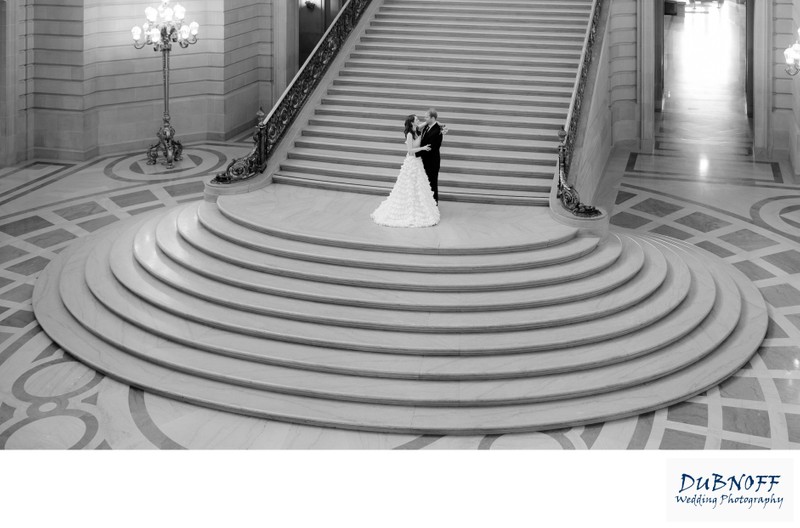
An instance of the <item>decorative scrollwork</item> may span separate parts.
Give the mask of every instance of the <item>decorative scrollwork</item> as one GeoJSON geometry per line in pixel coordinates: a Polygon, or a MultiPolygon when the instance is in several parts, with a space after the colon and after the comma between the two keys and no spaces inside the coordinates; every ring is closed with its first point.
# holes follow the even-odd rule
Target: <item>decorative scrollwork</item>
{"type": "Polygon", "coordinates": [[[372,0],[349,0],[339,13],[293,82],[266,118],[260,109],[254,138],[255,146],[245,157],[233,160],[224,173],[220,173],[211,182],[225,184],[248,179],[265,170],[269,158],[316,88],[331,64],[358,23],[361,16],[372,0]]]}
{"type": "Polygon", "coordinates": [[[557,197],[565,208],[573,214],[580,217],[589,218],[600,216],[602,212],[593,206],[581,203],[580,197],[577,190],[567,182],[567,174],[565,169],[567,150],[567,133],[562,129],[559,133],[560,140],[558,160],[558,174],[559,178],[558,183],[557,197]]]}
{"type": "Polygon", "coordinates": [[[557,196],[561,201],[565,208],[577,216],[586,217],[595,217],[601,215],[601,211],[593,206],[582,204],[577,190],[572,186],[568,184],[568,180],[581,114],[582,103],[593,55],[597,29],[604,0],[594,0],[591,22],[587,34],[576,85],[573,95],[566,124],[566,130],[562,129],[558,134],[560,142],[558,157],[558,189],[557,196]]]}
{"type": "Polygon", "coordinates": [[[159,150],[162,151],[166,159],[165,164],[168,169],[173,168],[174,161],[180,161],[182,158],[183,147],[181,142],[175,138],[175,129],[170,123],[170,116],[166,113],[163,118],[163,123],[156,134],[160,141],[152,145],[148,148],[147,155],[148,159],[147,164],[152,165],[156,164],[159,150]]]}

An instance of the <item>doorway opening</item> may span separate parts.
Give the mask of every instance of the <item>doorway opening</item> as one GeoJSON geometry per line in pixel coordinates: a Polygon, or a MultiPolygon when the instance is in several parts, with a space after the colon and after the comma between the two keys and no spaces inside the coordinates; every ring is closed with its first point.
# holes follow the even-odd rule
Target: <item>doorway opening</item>
{"type": "Polygon", "coordinates": [[[338,13],[345,0],[299,0],[299,62],[298,67],[302,66],[308,58],[338,13]]]}
{"type": "Polygon", "coordinates": [[[656,18],[655,136],[657,149],[687,152],[699,150],[750,156],[753,150],[753,16],[754,0],[685,0],[678,2],[665,2],[665,14],[656,18]]]}

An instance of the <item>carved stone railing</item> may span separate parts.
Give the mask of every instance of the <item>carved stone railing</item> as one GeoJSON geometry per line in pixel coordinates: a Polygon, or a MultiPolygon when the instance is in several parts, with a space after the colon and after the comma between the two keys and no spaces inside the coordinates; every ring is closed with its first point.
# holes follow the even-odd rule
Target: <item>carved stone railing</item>
{"type": "Polygon", "coordinates": [[[589,218],[599,216],[603,213],[593,206],[581,203],[579,194],[575,187],[569,184],[569,173],[575,146],[581,114],[584,93],[594,53],[595,37],[604,0],[593,0],[591,20],[586,34],[577,77],[564,129],[558,132],[560,142],[558,157],[558,184],[557,196],[565,208],[576,216],[589,218]]]}
{"type": "Polygon", "coordinates": [[[226,184],[249,179],[265,170],[270,156],[319,84],[327,70],[348,38],[372,0],[349,0],[342,8],[310,56],[270,113],[266,117],[262,109],[258,111],[256,128],[253,136],[254,146],[246,156],[233,160],[224,171],[211,180],[211,184],[226,184]]]}

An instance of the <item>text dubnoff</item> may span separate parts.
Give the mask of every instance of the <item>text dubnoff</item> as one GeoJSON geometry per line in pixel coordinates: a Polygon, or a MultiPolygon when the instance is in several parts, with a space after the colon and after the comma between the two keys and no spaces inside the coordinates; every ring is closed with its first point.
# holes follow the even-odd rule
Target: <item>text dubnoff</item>
{"type": "Polygon", "coordinates": [[[748,474],[744,473],[732,475],[716,473],[705,475],[695,475],[682,473],[675,487],[676,491],[675,500],[678,505],[693,508],[725,509],[734,508],[754,509],[758,508],[765,509],[772,508],[781,509],[784,503],[783,489],[781,487],[781,475],[775,474],[748,474]]]}

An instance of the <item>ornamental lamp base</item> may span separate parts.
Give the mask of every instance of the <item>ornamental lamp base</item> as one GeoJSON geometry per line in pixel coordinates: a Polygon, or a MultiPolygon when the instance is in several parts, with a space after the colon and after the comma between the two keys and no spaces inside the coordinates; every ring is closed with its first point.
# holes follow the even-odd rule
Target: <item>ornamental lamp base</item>
{"type": "Polygon", "coordinates": [[[182,155],[183,147],[180,141],[175,138],[175,130],[170,123],[169,117],[165,115],[163,124],[157,133],[159,141],[148,148],[147,155],[148,159],[147,164],[152,165],[156,164],[159,156],[159,151],[162,152],[165,159],[164,165],[169,169],[173,168],[173,162],[182,160],[182,155]]]}

